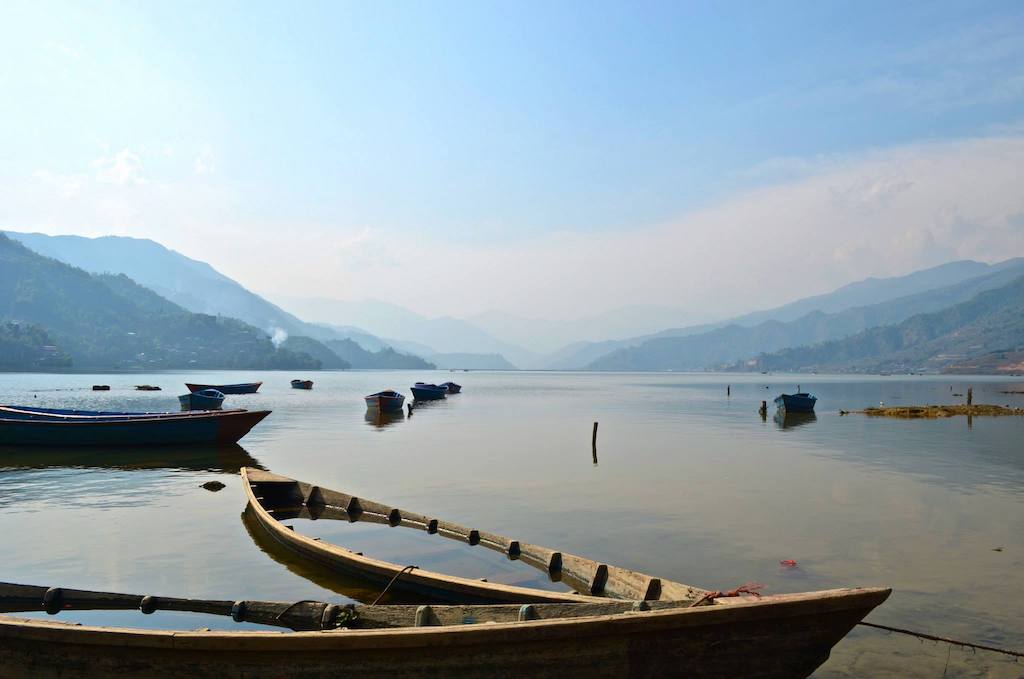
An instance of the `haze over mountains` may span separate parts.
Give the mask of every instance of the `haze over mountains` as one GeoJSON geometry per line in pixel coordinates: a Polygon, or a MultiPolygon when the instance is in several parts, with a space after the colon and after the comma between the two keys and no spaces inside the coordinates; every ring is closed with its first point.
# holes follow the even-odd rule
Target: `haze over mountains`
{"type": "MultiPolygon", "coordinates": [[[[276,305],[220,273],[206,263],[185,257],[152,241],[118,237],[90,238],[8,233],[33,250],[88,271],[120,295],[157,308],[234,318],[260,330],[284,350],[320,363],[324,368],[454,368],[487,369],[702,370],[772,365],[798,369],[869,370],[898,364],[905,359],[927,369],[952,365],[953,361],[930,361],[905,345],[894,358],[891,345],[860,343],[862,355],[836,347],[835,343],[878,328],[894,328],[914,318],[970,303],[983,293],[1006,288],[1024,274],[1024,259],[993,264],[959,260],[894,278],[860,280],[831,292],[721,321],[689,315],[682,308],[637,305],[574,320],[542,321],[492,311],[465,319],[449,317],[429,318],[395,304],[371,300],[357,302],[326,298],[276,298],[276,305]],[[825,360],[822,346],[833,346],[836,359],[825,360]]],[[[972,351],[1012,349],[1024,341],[1014,334],[1016,325],[1008,323],[1006,333],[989,332],[972,345],[964,345],[947,332],[930,335],[925,350],[970,359],[972,351]]],[[[0,334],[0,348],[26,342],[9,338],[10,327],[0,334]]],[[[971,316],[965,310],[950,321],[971,316]]],[[[976,331],[964,328],[965,337],[976,331]]]]}
{"type": "MultiPolygon", "coordinates": [[[[322,341],[346,339],[349,335],[334,329],[305,322],[245,288],[235,281],[220,273],[207,263],[191,259],[150,240],[113,236],[90,238],[75,236],[51,236],[35,233],[6,232],[7,236],[25,245],[35,252],[95,274],[112,273],[124,275],[183,308],[195,313],[236,318],[263,331],[279,344],[289,338],[302,337],[322,341]]],[[[311,352],[324,358],[325,367],[360,368],[395,367],[420,368],[430,365],[418,357],[388,352],[378,355],[385,343],[349,353],[350,361],[321,346],[311,352]]]]}

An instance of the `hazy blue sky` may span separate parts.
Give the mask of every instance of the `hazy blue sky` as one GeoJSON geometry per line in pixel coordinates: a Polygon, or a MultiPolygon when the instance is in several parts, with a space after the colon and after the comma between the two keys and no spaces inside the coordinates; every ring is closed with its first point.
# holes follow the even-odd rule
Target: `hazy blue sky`
{"type": "Polygon", "coordinates": [[[995,260],[1024,252],[1024,2],[679,3],[306,3],[4,2],[0,12],[0,229],[149,237],[213,265],[259,291],[347,298],[377,296],[428,313],[466,314],[491,308],[550,317],[594,312],[634,302],[734,311],[794,297],[784,272],[801,271],[811,293],[869,275],[892,275],[960,256],[995,260]]]}

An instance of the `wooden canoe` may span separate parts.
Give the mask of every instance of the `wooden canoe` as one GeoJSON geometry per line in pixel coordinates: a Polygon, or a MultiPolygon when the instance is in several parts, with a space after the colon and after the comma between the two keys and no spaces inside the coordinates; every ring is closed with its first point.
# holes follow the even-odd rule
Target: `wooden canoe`
{"type": "Polygon", "coordinates": [[[337,677],[339,670],[363,677],[587,677],[806,677],[828,658],[831,647],[891,592],[886,589],[838,590],[737,601],[729,605],[689,606],[684,602],[615,602],[469,606],[344,606],[316,601],[282,602],[193,600],[0,584],[0,611],[126,609],[191,611],[307,631],[165,631],[102,627],[0,615],[0,674],[6,677],[114,676],[250,678],[259,677],[337,677]]]}
{"type": "MultiPolygon", "coordinates": [[[[557,602],[600,602],[612,599],[698,603],[710,595],[712,591],[607,564],[386,505],[371,500],[324,488],[259,469],[243,468],[241,474],[250,512],[255,524],[277,543],[299,556],[346,575],[359,577],[382,586],[390,583],[391,589],[439,601],[479,604],[557,602]],[[547,572],[550,577],[571,587],[573,591],[561,592],[516,586],[448,575],[417,568],[410,571],[403,565],[381,560],[299,533],[281,522],[292,517],[323,520],[364,521],[390,526],[410,528],[499,552],[547,572]]],[[[774,597],[766,596],[760,600],[770,602],[774,597]]]]}

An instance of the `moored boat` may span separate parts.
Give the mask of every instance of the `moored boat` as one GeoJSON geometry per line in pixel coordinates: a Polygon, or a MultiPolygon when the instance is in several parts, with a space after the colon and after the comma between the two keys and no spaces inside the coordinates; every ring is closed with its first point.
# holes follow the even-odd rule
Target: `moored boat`
{"type": "Polygon", "coordinates": [[[179,401],[183,411],[198,410],[220,410],[225,399],[225,395],[216,389],[206,389],[179,396],[179,401]]]}
{"type": "Polygon", "coordinates": [[[439,385],[417,382],[411,389],[415,400],[437,400],[445,398],[448,389],[439,385]]]}
{"type": "Polygon", "coordinates": [[[180,631],[113,628],[0,614],[0,667],[15,676],[60,677],[73,673],[159,677],[335,677],[339,667],[362,676],[434,677],[438,676],[549,677],[685,676],[690,677],[754,676],[772,678],[809,676],[828,657],[831,647],[891,592],[886,589],[838,590],[757,598],[720,605],[717,598],[695,608],[682,602],[615,602],[477,606],[340,605],[314,601],[203,600],[97,592],[0,583],[0,612],[37,611],[73,616],[77,610],[139,610],[143,613],[165,610],[229,616],[235,620],[300,631],[180,631]]]}
{"type": "Polygon", "coordinates": [[[793,394],[782,394],[774,400],[776,406],[789,412],[801,412],[806,413],[814,411],[816,401],[816,397],[806,392],[800,392],[793,394]]]}
{"type": "Polygon", "coordinates": [[[161,387],[152,385],[145,384],[143,385],[136,385],[135,389],[141,391],[161,391],[162,389],[161,387]]]}
{"type": "Polygon", "coordinates": [[[214,385],[185,383],[190,392],[194,392],[212,388],[226,395],[232,395],[256,393],[263,382],[257,382],[253,383],[245,383],[222,385],[214,385]]]}
{"type": "Polygon", "coordinates": [[[313,386],[313,380],[303,380],[295,379],[291,381],[291,388],[298,389],[311,390],[313,386]]]}
{"type": "Polygon", "coordinates": [[[271,411],[230,410],[169,413],[138,413],[99,411],[63,411],[56,409],[39,409],[7,406],[0,408],[0,446],[138,446],[204,443],[236,443],[271,411]]]}
{"type": "Polygon", "coordinates": [[[365,402],[368,409],[375,409],[385,413],[392,412],[401,411],[405,400],[404,395],[393,390],[386,390],[364,397],[365,402]]]}
{"type": "Polygon", "coordinates": [[[108,385],[93,385],[92,388],[93,391],[108,391],[110,390],[110,386],[108,385]]]}
{"type": "Polygon", "coordinates": [[[457,394],[461,392],[461,385],[448,381],[450,382],[445,382],[438,386],[440,386],[445,388],[448,394],[457,394]]]}

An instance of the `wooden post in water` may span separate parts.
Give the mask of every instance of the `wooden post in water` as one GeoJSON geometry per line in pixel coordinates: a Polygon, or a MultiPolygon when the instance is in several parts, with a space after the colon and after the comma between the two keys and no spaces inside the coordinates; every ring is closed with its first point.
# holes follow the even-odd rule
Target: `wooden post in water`
{"type": "Polygon", "coordinates": [[[595,421],[593,424],[592,439],[592,454],[593,464],[598,464],[597,453],[597,446],[596,446],[598,426],[598,422],[595,421]]]}
{"type": "Polygon", "coordinates": [[[767,412],[767,402],[763,400],[760,407],[759,411],[760,417],[761,415],[762,420],[766,420],[767,412]]]}
{"type": "Polygon", "coordinates": [[[973,389],[972,387],[968,387],[967,394],[967,405],[972,405],[973,397],[973,389]]]}

